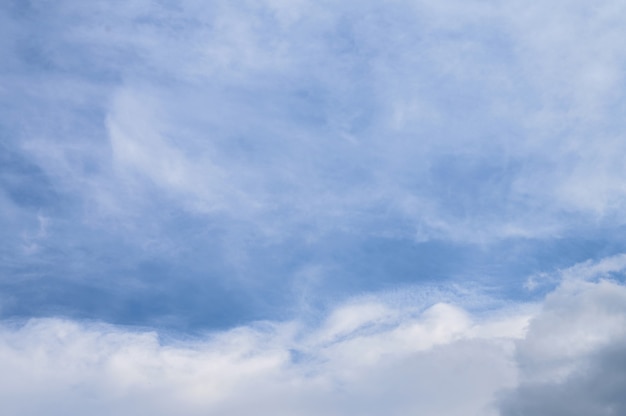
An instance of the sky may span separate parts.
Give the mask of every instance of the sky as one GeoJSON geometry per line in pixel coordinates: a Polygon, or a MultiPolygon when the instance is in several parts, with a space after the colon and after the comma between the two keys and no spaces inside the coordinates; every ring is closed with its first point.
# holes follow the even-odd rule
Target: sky
{"type": "Polygon", "coordinates": [[[264,0],[231,2],[219,0],[2,0],[0,14],[0,413],[8,415],[242,415],[609,416],[626,414],[626,101],[626,4],[618,0],[529,2],[518,0],[264,0]]]}

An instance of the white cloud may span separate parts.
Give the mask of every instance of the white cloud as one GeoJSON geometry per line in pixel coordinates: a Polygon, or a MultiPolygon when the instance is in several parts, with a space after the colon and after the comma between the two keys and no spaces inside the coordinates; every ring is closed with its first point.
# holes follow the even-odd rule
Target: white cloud
{"type": "Polygon", "coordinates": [[[109,325],[54,319],[32,319],[24,324],[4,321],[0,331],[0,409],[5,414],[36,415],[136,413],[196,415],[218,414],[333,415],[357,414],[370,415],[512,415],[619,414],[624,404],[618,392],[623,390],[623,347],[626,336],[626,286],[605,278],[607,268],[615,270],[615,257],[598,262],[592,274],[587,263],[570,268],[569,276],[539,305],[515,304],[498,308],[489,305],[474,314],[454,303],[436,303],[425,309],[410,296],[369,295],[336,307],[319,323],[312,326],[298,320],[287,322],[262,322],[192,338],[109,325]]]}
{"type": "Polygon", "coordinates": [[[567,268],[551,273],[542,272],[538,274],[530,276],[525,283],[525,287],[530,290],[534,290],[538,287],[549,285],[555,286],[560,283],[574,285],[600,278],[608,278],[616,274],[622,274],[626,268],[626,254],[622,253],[603,258],[596,261],[588,260],[567,268]]]}
{"type": "MultiPolygon", "coordinates": [[[[52,319],[33,319],[23,326],[4,324],[0,335],[1,407],[4,414],[36,415],[43,414],[134,414],[138,413],[195,415],[200,414],[225,414],[240,415],[255,413],[283,415],[402,414],[409,412],[445,415],[489,415],[493,392],[502,386],[512,385],[516,373],[511,359],[512,347],[507,328],[504,334],[490,326],[490,320],[477,321],[455,306],[438,304],[420,314],[410,313],[389,305],[362,303],[343,307],[332,313],[319,329],[312,332],[296,322],[257,325],[239,328],[195,340],[162,342],[155,332],[130,331],[124,328],[52,319]]],[[[522,328],[523,321],[512,319],[508,322],[522,328]]]]}

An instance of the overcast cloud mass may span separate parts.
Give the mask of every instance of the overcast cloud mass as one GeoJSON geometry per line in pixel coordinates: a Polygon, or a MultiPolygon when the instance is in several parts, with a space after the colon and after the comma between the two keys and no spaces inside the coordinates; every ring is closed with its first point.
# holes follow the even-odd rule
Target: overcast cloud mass
{"type": "Polygon", "coordinates": [[[626,99],[625,3],[618,1],[461,1],[157,0],[3,0],[0,4],[0,409],[2,415],[271,415],[609,416],[626,414],[626,99]]]}

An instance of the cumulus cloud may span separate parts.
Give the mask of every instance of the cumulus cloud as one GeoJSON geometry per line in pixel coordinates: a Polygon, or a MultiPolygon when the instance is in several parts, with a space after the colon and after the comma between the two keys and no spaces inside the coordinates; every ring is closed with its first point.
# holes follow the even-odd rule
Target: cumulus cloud
{"type": "Polygon", "coordinates": [[[594,353],[579,364],[579,369],[561,382],[545,383],[530,383],[524,384],[513,393],[506,396],[501,407],[503,416],[540,414],[549,416],[580,415],[600,416],[621,415],[626,411],[626,403],[623,397],[623,392],[626,387],[626,380],[624,376],[626,369],[625,361],[626,339],[622,338],[614,339],[608,347],[597,349],[594,353]]]}
{"type": "Polygon", "coordinates": [[[23,325],[3,323],[0,340],[2,413],[24,415],[103,414],[212,414],[340,415],[354,413],[370,415],[418,413],[428,415],[495,415],[492,405],[494,390],[514,384],[515,376],[512,354],[511,331],[521,335],[528,315],[518,312],[478,320],[459,308],[448,304],[437,304],[421,312],[382,304],[357,302],[340,307],[316,328],[305,328],[299,322],[261,323],[189,340],[160,336],[154,332],[52,319],[34,319],[23,325]]]}
{"type": "Polygon", "coordinates": [[[357,299],[333,309],[320,323],[307,324],[303,321],[263,322],[193,337],[101,324],[54,319],[33,319],[21,324],[4,321],[0,330],[1,406],[3,413],[24,415],[91,414],[214,414],[338,415],[353,414],[375,415],[416,413],[426,415],[617,415],[624,411],[624,347],[626,340],[626,289],[621,283],[597,277],[564,282],[537,305],[519,303],[475,313],[451,303],[437,303],[425,308],[413,303],[398,304],[378,295],[357,299]]]}
{"type": "Polygon", "coordinates": [[[626,387],[624,375],[624,349],[626,345],[626,289],[623,284],[607,278],[608,271],[624,273],[623,255],[599,261],[596,265],[580,264],[568,270],[566,280],[552,293],[548,295],[539,314],[531,320],[525,337],[517,342],[516,359],[520,370],[518,387],[504,394],[501,400],[501,412],[502,416],[543,414],[551,416],[572,415],[620,415],[626,410],[622,392],[626,387]]]}

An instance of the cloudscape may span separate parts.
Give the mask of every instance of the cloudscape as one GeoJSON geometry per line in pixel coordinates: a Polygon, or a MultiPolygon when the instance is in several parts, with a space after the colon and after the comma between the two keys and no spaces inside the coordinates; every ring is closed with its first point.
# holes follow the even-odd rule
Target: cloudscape
{"type": "Polygon", "coordinates": [[[103,415],[231,415],[616,416],[626,414],[626,47],[626,4],[618,1],[421,0],[361,1],[265,0],[112,0],[4,0],[0,4],[0,414],[10,416],[103,415]]]}

